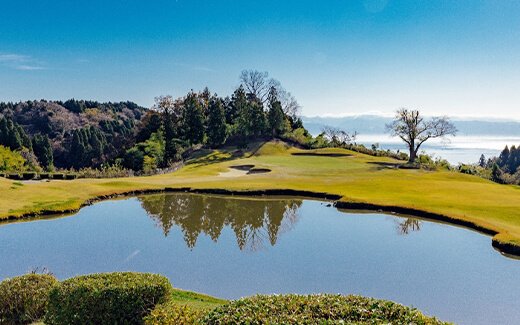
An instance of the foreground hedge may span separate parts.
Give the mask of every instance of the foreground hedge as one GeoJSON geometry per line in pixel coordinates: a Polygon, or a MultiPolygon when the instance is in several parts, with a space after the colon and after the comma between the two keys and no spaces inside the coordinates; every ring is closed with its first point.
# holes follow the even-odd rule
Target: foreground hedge
{"type": "Polygon", "coordinates": [[[206,314],[200,321],[201,324],[298,324],[388,324],[449,324],[423,315],[417,309],[409,308],[397,303],[351,295],[346,296],[326,294],[312,295],[298,295],[291,294],[269,296],[261,295],[240,299],[206,314]]]}
{"type": "Polygon", "coordinates": [[[175,303],[167,302],[167,303],[159,305],[153,310],[152,310],[150,314],[144,318],[145,324],[150,325],[171,325],[182,324],[187,325],[200,324],[199,321],[204,316],[204,311],[190,308],[186,305],[179,305],[175,303]]]}
{"type": "Polygon", "coordinates": [[[19,276],[6,280],[0,283],[0,324],[29,324],[43,317],[45,313],[45,309],[48,295],[52,288],[57,285],[58,281],[51,275],[45,274],[26,274],[28,275],[19,276]]]}
{"type": "Polygon", "coordinates": [[[45,319],[45,323],[58,325],[73,324],[142,324],[144,318],[156,304],[164,303],[169,296],[172,288],[168,279],[160,275],[145,273],[122,272],[118,273],[94,274],[75,277],[62,281],[50,292],[45,319]]]}

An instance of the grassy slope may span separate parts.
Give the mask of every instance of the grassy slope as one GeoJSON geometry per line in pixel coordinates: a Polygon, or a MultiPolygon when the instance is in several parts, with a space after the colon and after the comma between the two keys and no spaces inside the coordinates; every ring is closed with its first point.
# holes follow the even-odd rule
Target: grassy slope
{"type": "Polygon", "coordinates": [[[178,305],[187,305],[190,309],[197,310],[211,310],[221,305],[228,303],[228,301],[210,296],[193,292],[176,289],[174,289],[172,294],[171,301],[178,305]]]}
{"type": "Polygon", "coordinates": [[[384,164],[400,163],[392,159],[368,156],[341,149],[323,149],[318,153],[345,153],[352,156],[340,157],[316,156],[294,156],[290,153],[304,151],[293,148],[288,148],[280,143],[269,143],[253,149],[253,154],[246,154],[243,158],[232,157],[231,151],[202,151],[181,170],[172,174],[135,178],[105,179],[86,179],[70,181],[55,180],[46,183],[14,185],[13,181],[0,178],[0,218],[15,216],[46,210],[61,211],[76,209],[86,200],[105,195],[145,189],[161,189],[168,187],[219,188],[234,190],[289,189],[331,193],[342,195],[342,201],[359,202],[413,208],[470,221],[498,233],[494,239],[520,245],[520,187],[500,185],[480,178],[454,172],[401,169],[390,168],[384,164]],[[250,164],[271,169],[271,173],[228,178],[218,177],[219,173],[227,171],[230,165],[250,164]]]}

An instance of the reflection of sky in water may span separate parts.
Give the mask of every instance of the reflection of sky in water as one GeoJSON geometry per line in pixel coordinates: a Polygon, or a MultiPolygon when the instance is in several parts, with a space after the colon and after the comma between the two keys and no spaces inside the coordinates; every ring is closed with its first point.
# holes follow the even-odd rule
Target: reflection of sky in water
{"type": "Polygon", "coordinates": [[[0,227],[0,278],[26,273],[30,268],[45,265],[61,279],[80,274],[129,270],[163,274],[169,278],[173,286],[226,298],[237,298],[258,293],[310,293],[314,292],[351,293],[392,300],[419,308],[427,314],[460,324],[512,324],[520,322],[520,261],[506,258],[492,249],[489,237],[464,229],[440,224],[379,214],[343,213],[318,201],[304,201],[295,205],[286,200],[272,200],[262,206],[262,201],[242,199],[204,199],[200,196],[176,194],[103,202],[83,209],[75,216],[60,219],[8,224],[0,227]],[[210,215],[204,211],[205,207],[221,209],[218,214],[210,215]],[[252,243],[260,237],[261,249],[252,249],[252,243]],[[241,212],[245,218],[225,212],[241,212]],[[261,234],[253,240],[252,233],[261,234]],[[241,249],[241,237],[245,241],[241,249]],[[180,209],[174,202],[182,204],[180,209]]]}
{"type": "MultiPolygon", "coordinates": [[[[492,137],[488,136],[484,137],[474,136],[457,136],[455,137],[449,137],[449,142],[444,142],[439,139],[431,139],[425,142],[419,149],[420,152],[424,151],[428,154],[447,159],[451,164],[464,163],[477,163],[482,153],[486,158],[490,158],[494,156],[498,156],[505,146],[520,145],[520,137],[492,137]]],[[[358,135],[356,142],[370,148],[372,144],[377,143],[385,150],[390,149],[394,151],[399,150],[408,153],[404,143],[397,137],[390,137],[386,134],[379,135],[358,135]]]]}

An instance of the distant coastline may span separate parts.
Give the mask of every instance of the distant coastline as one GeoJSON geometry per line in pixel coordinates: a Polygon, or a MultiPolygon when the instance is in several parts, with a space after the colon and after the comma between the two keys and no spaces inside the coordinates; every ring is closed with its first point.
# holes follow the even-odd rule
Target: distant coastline
{"type": "MultiPolygon", "coordinates": [[[[424,144],[422,148],[428,155],[432,155],[436,158],[441,157],[455,166],[459,163],[470,164],[477,163],[482,153],[487,158],[498,156],[505,146],[520,145],[520,122],[516,121],[498,120],[485,121],[480,118],[473,118],[463,119],[457,118],[452,120],[459,131],[458,135],[450,139],[449,143],[443,143],[434,139],[424,144]]],[[[386,123],[390,123],[393,118],[379,115],[359,115],[355,116],[335,117],[301,117],[304,126],[314,136],[320,134],[324,126],[329,126],[350,132],[358,131],[356,142],[369,148],[374,144],[378,144],[383,150],[406,151],[405,145],[397,138],[392,138],[384,132],[386,123]]]]}

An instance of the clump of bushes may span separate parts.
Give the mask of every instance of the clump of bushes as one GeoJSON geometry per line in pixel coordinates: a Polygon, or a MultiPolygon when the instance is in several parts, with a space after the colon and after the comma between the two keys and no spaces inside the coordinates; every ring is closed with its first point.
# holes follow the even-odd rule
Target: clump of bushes
{"type": "Polygon", "coordinates": [[[55,277],[49,274],[29,274],[5,280],[0,283],[0,324],[29,324],[43,317],[45,313],[45,309],[48,295],[51,290],[58,282],[55,277]]]}
{"type": "Polygon", "coordinates": [[[275,295],[271,296],[259,295],[248,298],[243,298],[239,300],[218,308],[204,316],[200,322],[204,324],[315,324],[385,324],[389,323],[396,324],[449,324],[426,316],[416,309],[404,306],[393,302],[352,295],[347,296],[327,294],[299,295],[290,294],[286,295],[275,295]]]}
{"type": "Polygon", "coordinates": [[[22,175],[23,179],[26,180],[30,180],[36,178],[38,174],[35,172],[24,172],[22,175]]]}
{"type": "Polygon", "coordinates": [[[143,324],[143,318],[158,304],[164,303],[171,293],[172,288],[168,279],[163,276],[149,273],[117,272],[116,273],[94,274],[67,279],[59,283],[50,293],[47,308],[47,312],[44,319],[45,323],[57,325],[66,324],[143,324]]]}
{"type": "Polygon", "coordinates": [[[65,175],[61,173],[56,173],[52,174],[52,179],[56,179],[61,180],[65,179],[65,175]]]}
{"type": "Polygon", "coordinates": [[[149,315],[144,318],[145,324],[150,325],[170,325],[183,324],[187,325],[194,324],[199,324],[199,320],[202,318],[205,313],[203,310],[198,310],[192,309],[185,305],[178,305],[174,303],[163,303],[165,304],[158,305],[149,315]]]}

